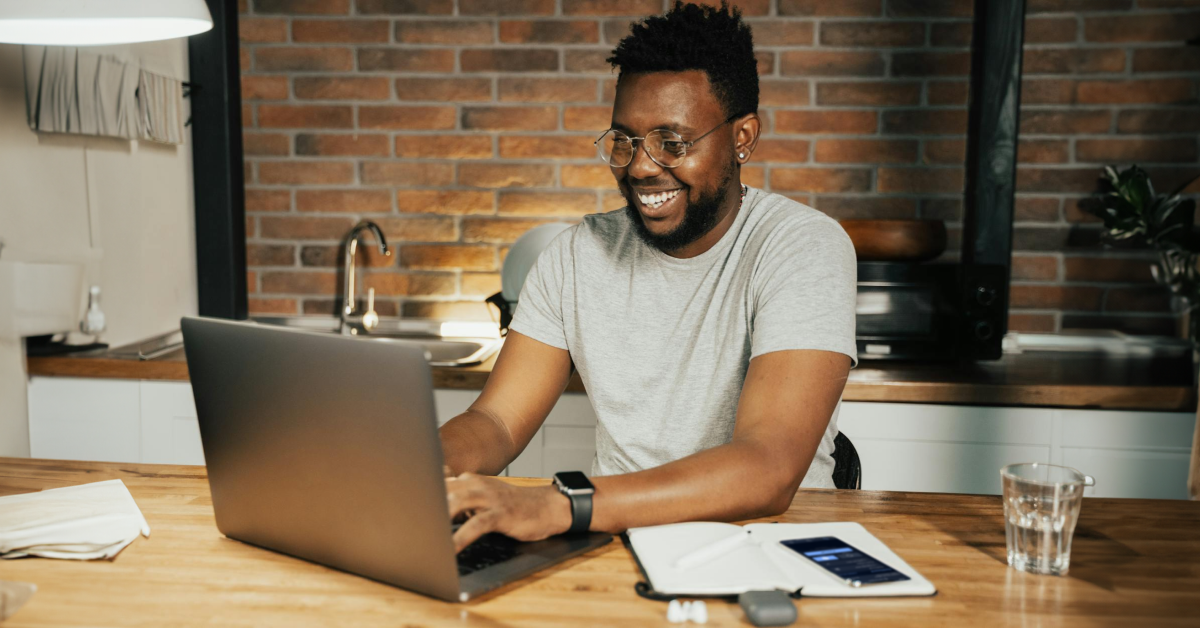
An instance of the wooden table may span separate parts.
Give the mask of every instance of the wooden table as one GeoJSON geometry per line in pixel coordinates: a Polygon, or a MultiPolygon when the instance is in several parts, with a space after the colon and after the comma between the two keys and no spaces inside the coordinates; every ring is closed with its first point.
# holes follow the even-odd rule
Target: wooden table
{"type": "MultiPolygon", "coordinates": [[[[34,559],[0,562],[0,579],[37,583],[39,592],[3,626],[11,628],[39,626],[332,625],[375,626],[526,626],[665,625],[665,603],[642,600],[632,590],[640,575],[629,552],[618,542],[551,568],[470,604],[454,605],[226,539],[216,530],[204,467],[49,461],[0,458],[0,495],[116,478],[124,480],[152,527],[151,537],[138,539],[112,562],[80,562],[34,559]]],[[[937,585],[940,594],[930,598],[837,600],[812,598],[798,601],[799,626],[1147,626],[1200,626],[1200,503],[1151,500],[1085,499],[1075,539],[1069,577],[1033,576],[1007,568],[1001,505],[998,497],[984,496],[821,490],[802,490],[781,520],[793,522],[859,521],[937,585]]],[[[738,605],[714,600],[708,604],[711,626],[747,626],[738,605]]]]}

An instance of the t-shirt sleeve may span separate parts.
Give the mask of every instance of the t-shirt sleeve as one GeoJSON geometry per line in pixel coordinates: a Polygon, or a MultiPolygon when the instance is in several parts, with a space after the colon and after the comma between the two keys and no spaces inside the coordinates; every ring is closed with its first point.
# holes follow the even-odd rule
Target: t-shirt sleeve
{"type": "Polygon", "coordinates": [[[857,352],[855,336],[856,286],[857,265],[853,244],[837,222],[823,216],[815,220],[785,223],[764,247],[754,279],[754,309],[751,327],[751,358],[775,351],[801,349],[825,350],[845,354],[857,365],[857,352]]]}
{"type": "Polygon", "coordinates": [[[563,313],[563,284],[570,258],[570,239],[575,229],[568,229],[555,238],[540,254],[527,275],[521,291],[510,329],[541,342],[568,351],[563,313]]]}

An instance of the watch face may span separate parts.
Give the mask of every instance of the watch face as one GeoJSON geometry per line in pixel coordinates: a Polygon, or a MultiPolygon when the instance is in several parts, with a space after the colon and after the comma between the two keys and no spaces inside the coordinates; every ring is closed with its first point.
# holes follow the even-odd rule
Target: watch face
{"type": "Polygon", "coordinates": [[[583,472],[575,471],[569,471],[556,473],[555,477],[558,483],[567,490],[579,490],[594,489],[593,485],[583,472]]]}

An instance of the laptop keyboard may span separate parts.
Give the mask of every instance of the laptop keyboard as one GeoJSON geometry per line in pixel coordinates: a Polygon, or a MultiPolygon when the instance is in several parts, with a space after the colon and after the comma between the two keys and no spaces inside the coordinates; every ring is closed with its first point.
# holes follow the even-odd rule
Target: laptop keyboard
{"type": "Polygon", "coordinates": [[[484,568],[509,560],[518,554],[519,542],[506,536],[496,533],[489,533],[480,538],[457,554],[457,559],[459,575],[464,576],[484,568]]]}

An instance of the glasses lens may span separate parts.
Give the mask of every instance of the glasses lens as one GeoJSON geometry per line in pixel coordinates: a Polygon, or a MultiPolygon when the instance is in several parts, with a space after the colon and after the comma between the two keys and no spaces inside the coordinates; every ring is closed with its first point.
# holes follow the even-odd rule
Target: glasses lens
{"type": "Polygon", "coordinates": [[[656,131],[649,132],[646,138],[645,147],[649,154],[656,162],[665,167],[676,167],[682,163],[686,155],[687,147],[682,137],[671,131],[656,131]]]}
{"type": "Polygon", "coordinates": [[[623,167],[629,164],[632,158],[633,150],[633,145],[628,136],[615,131],[610,131],[603,136],[598,144],[601,158],[612,166],[623,167]]]}

